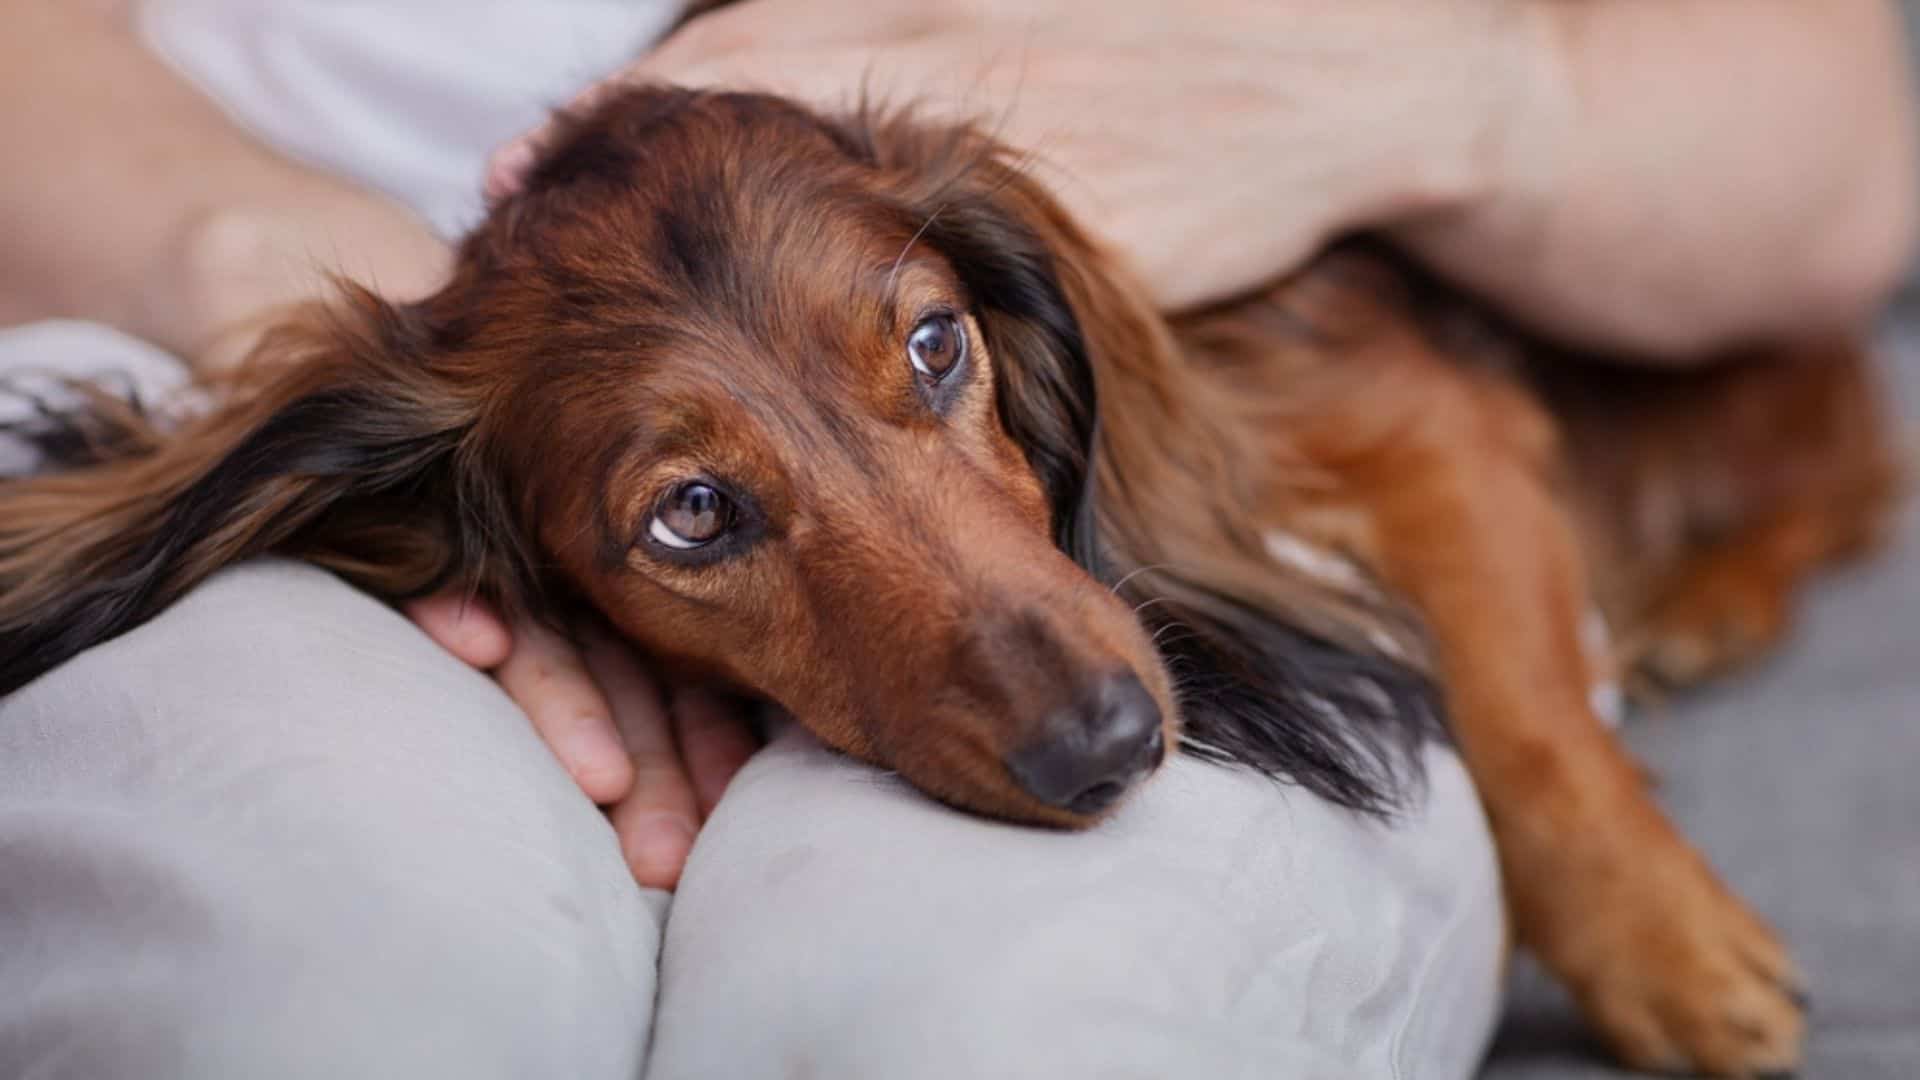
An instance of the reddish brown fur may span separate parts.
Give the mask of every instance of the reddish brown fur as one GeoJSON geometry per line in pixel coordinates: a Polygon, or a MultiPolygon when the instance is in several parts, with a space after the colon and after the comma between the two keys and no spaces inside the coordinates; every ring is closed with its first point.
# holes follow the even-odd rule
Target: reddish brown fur
{"type": "MultiPolygon", "coordinates": [[[[1289,428],[1289,459],[1300,453],[1338,476],[1331,490],[1291,488],[1284,479],[1260,500],[1268,520],[1369,566],[1426,616],[1448,691],[1454,730],[1496,830],[1518,936],[1561,976],[1621,1053],[1636,1065],[1742,1075],[1790,1066],[1802,1032],[1785,949],[1711,874],[1648,800],[1635,767],[1593,714],[1580,623],[1598,596],[1633,648],[1619,663],[1645,662],[1665,677],[1691,680],[1748,655],[1780,632],[1794,590],[1820,561],[1867,546],[1881,529],[1896,486],[1894,464],[1877,425],[1862,354],[1842,344],[1781,351],[1678,377],[1583,369],[1577,357],[1511,353],[1512,340],[1467,335],[1472,345],[1448,349],[1460,336],[1379,280],[1353,289],[1355,267],[1330,264],[1269,294],[1183,324],[1191,351],[1214,357],[1249,415],[1313,403],[1289,428]],[[1305,339],[1273,326],[1316,326],[1305,339]],[[1678,643],[1700,661],[1672,662],[1678,643]]],[[[1444,317],[1464,315],[1456,298],[1444,317]]]]}
{"type": "Polygon", "coordinates": [[[122,443],[97,466],[0,487],[0,630],[48,662],[152,614],[221,565],[271,549],[303,554],[391,597],[459,578],[509,604],[551,612],[581,600],[656,655],[785,705],[827,743],[891,767],[956,805],[1024,820],[1084,824],[1012,784],[1001,762],[1075,686],[1109,671],[1135,672],[1175,730],[1181,690],[1142,625],[1156,603],[1228,627],[1286,625],[1348,653],[1436,675],[1501,851],[1516,926],[1629,1061],[1738,1075],[1792,1064],[1800,1032],[1786,953],[1663,819],[1588,702],[1595,671],[1579,626],[1598,603],[1646,665],[1668,679],[1694,679],[1772,640],[1805,573],[1876,535],[1895,485],[1856,349],[1793,349],[1689,376],[1613,375],[1528,346],[1387,258],[1349,249],[1254,297],[1167,324],[1140,288],[984,137],[895,119],[826,122],[765,98],[640,90],[579,121],[518,196],[465,243],[455,281],[425,304],[398,310],[362,293],[331,315],[307,314],[262,351],[283,372],[176,433],[108,416],[122,443]],[[758,543],[722,564],[678,566],[636,542],[665,489],[710,472],[751,491],[758,543]],[[905,364],[900,345],[917,314],[938,306],[966,313],[980,368],[936,407],[905,364]],[[1351,566],[1333,574],[1274,557],[1274,531],[1351,566]],[[1105,584],[1059,549],[1095,535],[1105,584]],[[1089,449],[1091,395],[1067,361],[1083,352],[1098,390],[1098,437],[1089,449]],[[1066,482],[1090,452],[1096,499],[1076,503],[1066,482]]]}

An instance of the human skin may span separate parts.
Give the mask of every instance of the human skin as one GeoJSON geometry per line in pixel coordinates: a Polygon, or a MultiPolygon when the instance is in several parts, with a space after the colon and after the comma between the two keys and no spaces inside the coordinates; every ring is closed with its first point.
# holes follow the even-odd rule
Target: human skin
{"type": "MultiPolygon", "coordinates": [[[[1034,162],[1079,217],[1136,267],[1169,308],[1222,298],[1284,271],[1345,230],[1375,229],[1534,327],[1577,343],[1678,362],[1751,338],[1858,322],[1893,288],[1912,246],[1917,205],[1913,119],[1896,10],[1882,0],[1200,0],[1086,6],[1067,0],[871,1],[749,0],[701,17],[615,78],[767,88],[833,107],[870,95],[985,120],[1034,162]]],[[[0,6],[0,143],[11,150],[0,176],[0,325],[54,317],[94,319],[166,347],[211,377],[231,368],[281,307],[325,294],[327,273],[346,273],[400,299],[431,291],[450,264],[446,246],[400,205],[284,158],[252,139],[139,45],[122,4],[103,0],[13,0],[0,6]]],[[[589,796],[606,806],[640,882],[671,887],[703,818],[753,746],[737,704],[692,690],[674,694],[622,645],[527,623],[510,626],[482,606],[444,595],[410,605],[409,614],[455,655],[496,675],[589,796]]],[[[542,134],[536,130],[497,153],[487,181],[496,193],[516,185],[542,134]]]]}
{"type": "MultiPolygon", "coordinates": [[[[1188,307],[1245,290],[1295,265],[1340,233],[1363,228],[1393,237],[1451,279],[1547,334],[1648,359],[1693,360],[1729,342],[1859,323],[1902,279],[1920,212],[1913,106],[1900,12],[1889,0],[1207,0],[1086,5],[1066,0],[871,0],[855,5],[802,0],[748,0],[702,16],[612,79],[763,88],[833,107],[869,94],[883,101],[925,101],[934,111],[981,116],[1011,144],[1029,151],[1072,211],[1132,261],[1167,307],[1188,307]]],[[[541,135],[537,131],[497,153],[490,186],[510,187],[541,135]]]]}

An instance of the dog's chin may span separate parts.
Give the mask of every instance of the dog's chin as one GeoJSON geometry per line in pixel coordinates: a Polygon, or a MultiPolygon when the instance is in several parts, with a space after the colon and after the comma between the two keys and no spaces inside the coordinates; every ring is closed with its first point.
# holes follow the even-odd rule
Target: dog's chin
{"type": "Polygon", "coordinates": [[[922,793],[951,808],[975,817],[1021,827],[1066,831],[1079,831],[1091,828],[1117,813],[1134,795],[1138,788],[1151,780],[1150,776],[1144,778],[1098,811],[1085,813],[1044,805],[1028,799],[995,793],[970,792],[964,795],[942,793],[921,786],[922,793]]]}
{"type": "Polygon", "coordinates": [[[983,757],[978,768],[966,770],[972,782],[957,782],[952,769],[939,768],[923,772],[914,768],[888,764],[906,782],[931,799],[970,815],[1019,826],[1069,831],[1089,829],[1118,814],[1156,780],[1175,751],[1179,730],[1177,721],[1171,719],[1162,726],[1162,754],[1137,776],[1109,795],[1092,800],[1093,805],[1084,807],[1059,807],[1042,802],[1023,791],[1003,763],[983,757]]]}

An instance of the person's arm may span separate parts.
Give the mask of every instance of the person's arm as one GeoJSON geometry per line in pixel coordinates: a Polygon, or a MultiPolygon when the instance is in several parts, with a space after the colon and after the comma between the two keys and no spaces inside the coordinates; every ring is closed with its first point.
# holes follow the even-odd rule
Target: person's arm
{"type": "Polygon", "coordinates": [[[1514,152],[1483,193],[1460,207],[1399,228],[1400,239],[1446,275],[1495,299],[1515,316],[1585,344],[1680,357],[1747,339],[1859,324],[1898,286],[1912,254],[1920,211],[1915,118],[1901,13],[1889,0],[1541,0],[1533,4],[1538,67],[1524,111],[1513,123],[1514,152]]]}
{"type": "MultiPolygon", "coordinates": [[[[1916,208],[1913,116],[1897,13],[1888,0],[1187,0],[1091,7],[1068,0],[1003,0],[935,5],[909,0],[823,6],[811,0],[747,0],[699,18],[617,78],[772,89],[835,108],[862,94],[984,117],[1015,146],[1034,153],[1071,209],[1130,258],[1169,308],[1220,299],[1284,272],[1342,231],[1380,229],[1521,320],[1572,341],[1645,354],[1682,355],[1757,336],[1857,322],[1895,285],[1912,246],[1916,208]]],[[[496,154],[490,186],[512,188],[541,136],[535,131],[496,154]]]]}
{"type": "Polygon", "coordinates": [[[0,171],[0,325],[60,317],[99,321],[160,345],[200,367],[219,367],[238,359],[249,320],[280,305],[321,294],[327,271],[342,272],[397,296],[421,293],[435,285],[447,266],[447,248],[419,220],[388,199],[282,157],[251,138],[141,44],[123,4],[98,0],[11,0],[0,6],[0,141],[8,165],[0,171]]]}
{"type": "MultiPolygon", "coordinates": [[[[144,48],[127,21],[125,5],[94,0],[0,0],[0,234],[0,326],[58,317],[99,321],[165,347],[210,377],[236,363],[284,305],[327,296],[329,273],[346,274],[395,299],[423,294],[438,285],[449,267],[449,249],[404,207],[374,192],[286,159],[247,135],[144,48]]],[[[449,593],[408,604],[407,613],[436,641],[467,664],[493,673],[586,794],[606,806],[634,876],[644,886],[673,887],[702,820],[755,745],[738,708],[709,694],[681,693],[668,702],[653,677],[623,644],[602,640],[586,650],[531,620],[511,627],[483,605],[449,593]]]]}

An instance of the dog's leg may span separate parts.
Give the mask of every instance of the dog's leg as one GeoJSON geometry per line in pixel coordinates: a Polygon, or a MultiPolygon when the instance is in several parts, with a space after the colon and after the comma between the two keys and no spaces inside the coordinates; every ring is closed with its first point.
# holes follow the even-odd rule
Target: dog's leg
{"type": "MultiPolygon", "coordinates": [[[[1354,478],[1374,512],[1377,568],[1422,610],[1433,634],[1458,745],[1486,806],[1500,852],[1516,933],[1567,986],[1620,1055],[1635,1066],[1753,1077],[1796,1064],[1803,1029],[1792,962],[1775,935],[1726,888],[1653,803],[1632,760],[1590,709],[1579,627],[1589,603],[1585,570],[1571,524],[1532,462],[1470,431],[1457,429],[1399,441],[1384,468],[1354,478]]],[[[1452,411],[1442,403],[1427,416],[1471,415],[1471,405],[1452,411]]]]}

